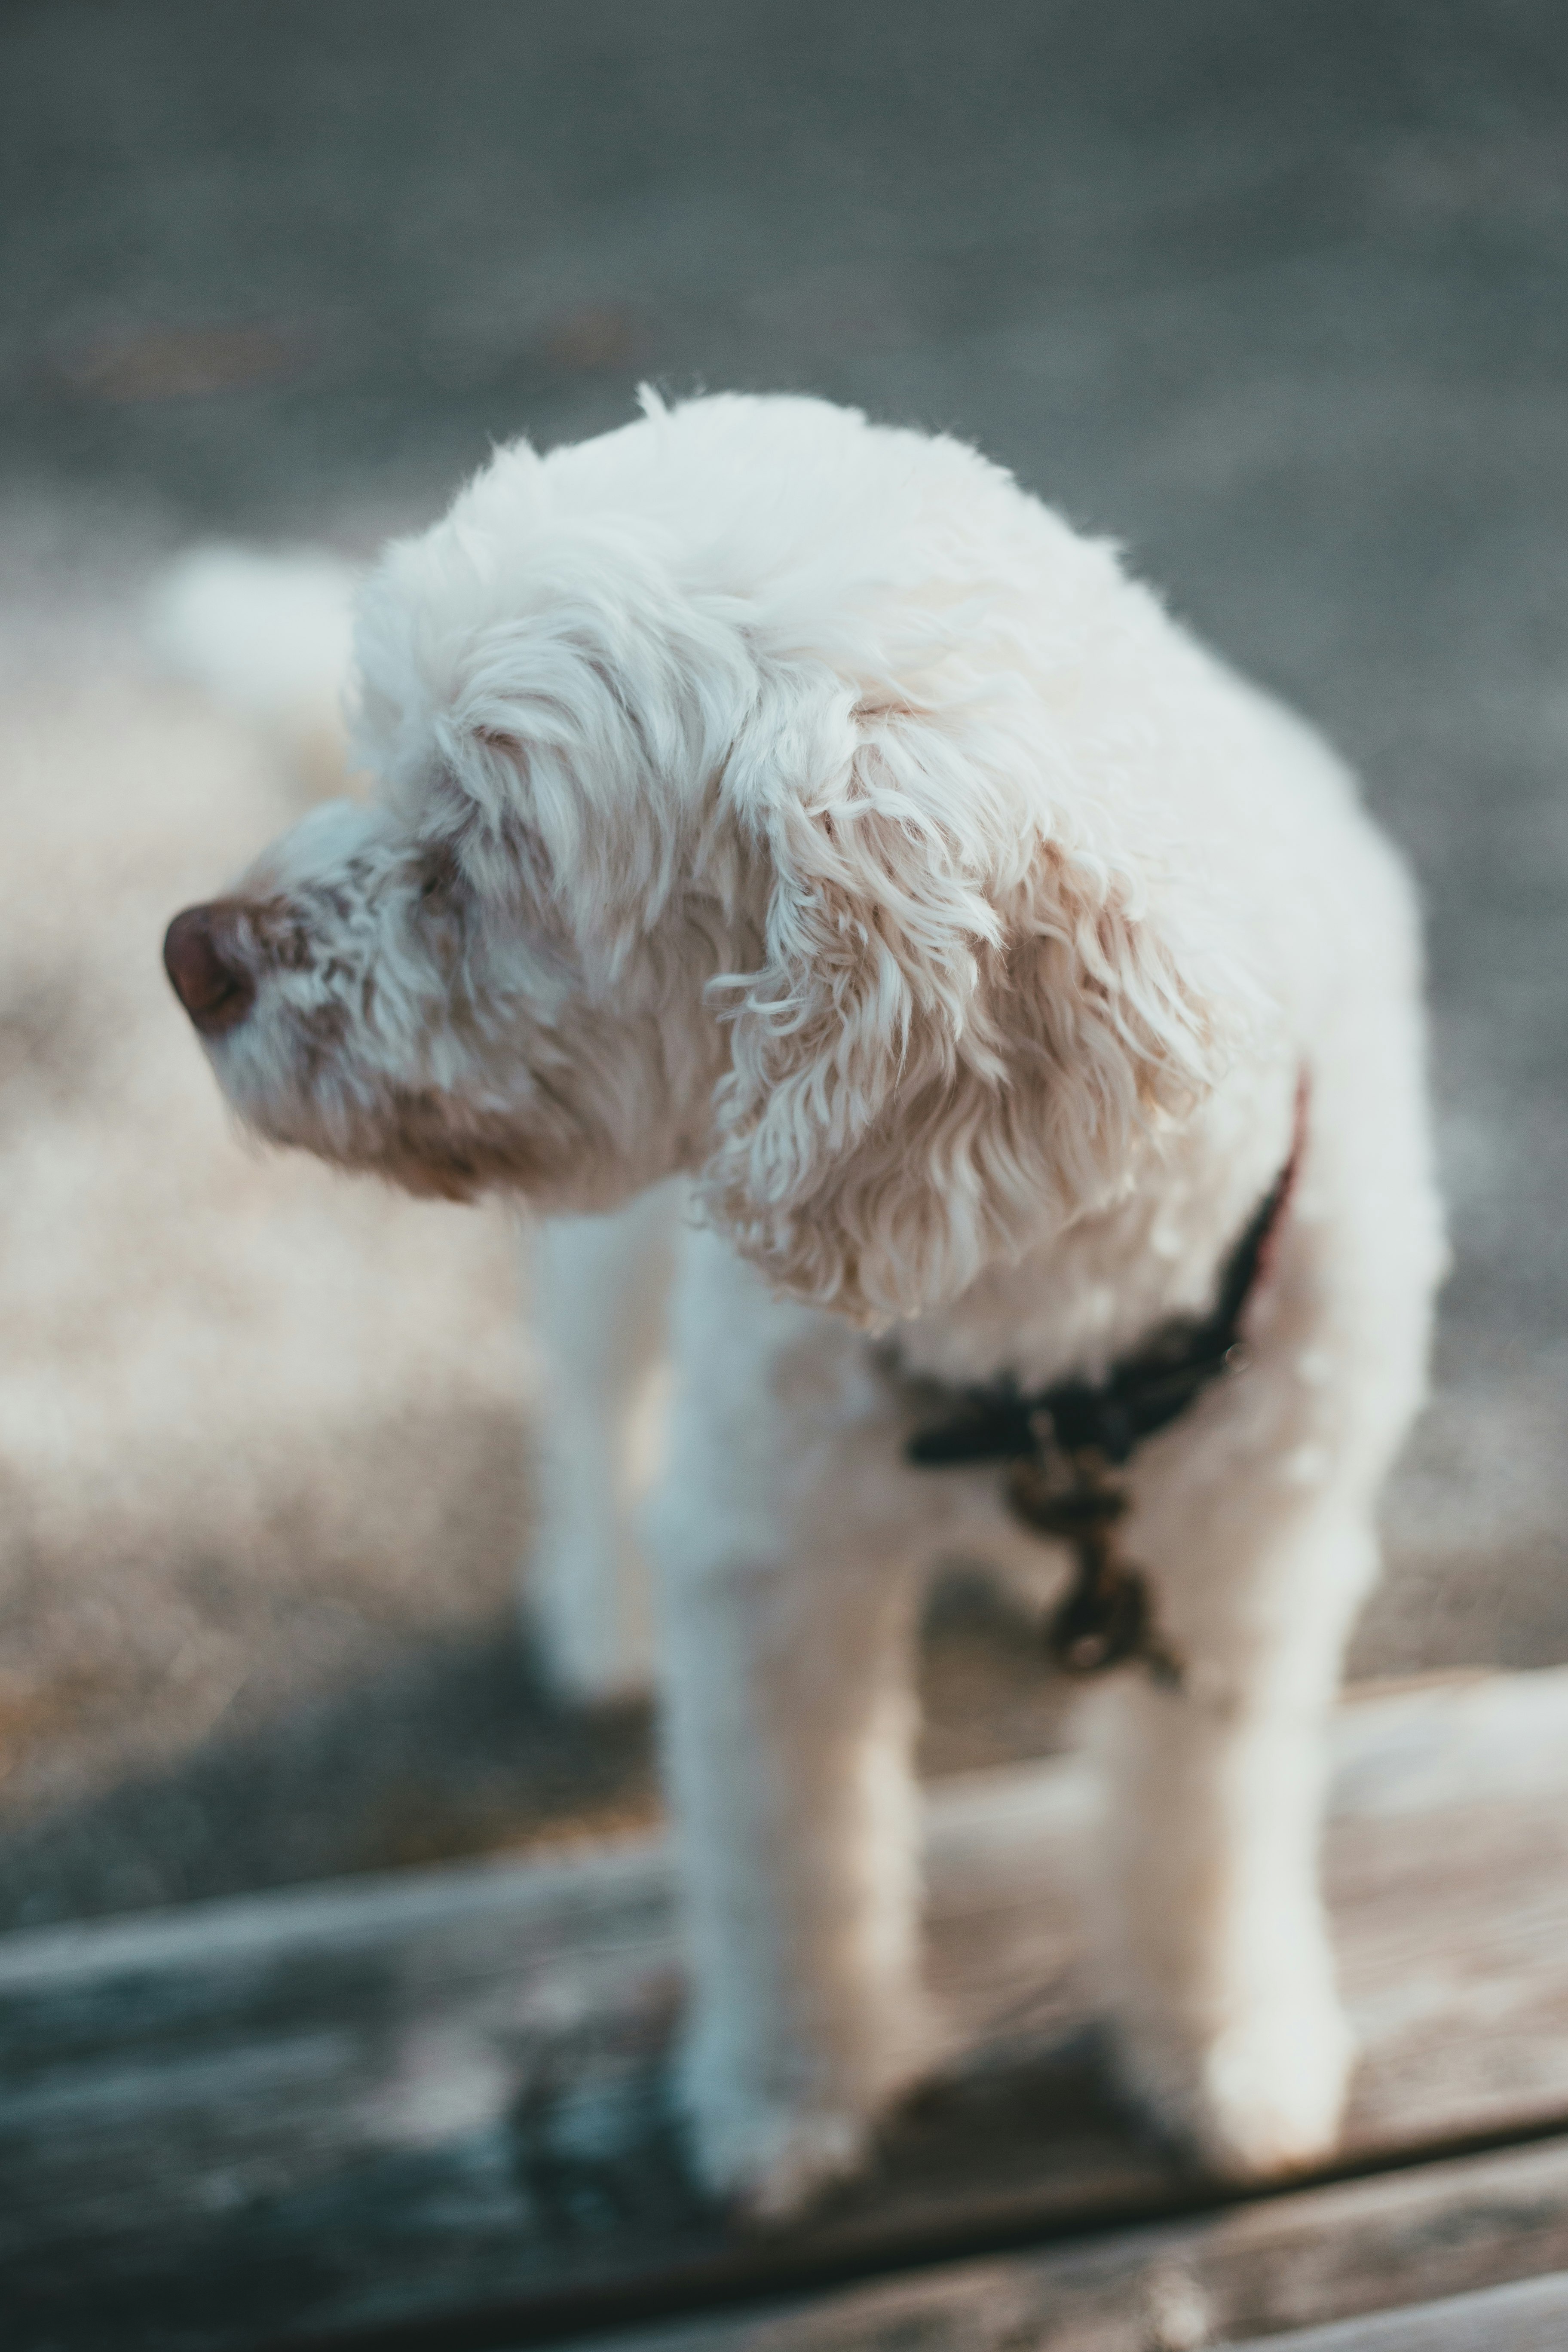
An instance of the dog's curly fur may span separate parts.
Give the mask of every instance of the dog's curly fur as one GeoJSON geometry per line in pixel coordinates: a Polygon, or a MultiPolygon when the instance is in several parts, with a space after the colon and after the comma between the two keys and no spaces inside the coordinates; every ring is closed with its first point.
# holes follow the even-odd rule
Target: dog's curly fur
{"type": "Polygon", "coordinates": [[[901,1461],[906,1410],[866,1334],[892,1332],[905,1367],[951,1382],[1092,1374],[1169,1315],[1206,1307],[1228,1247],[1288,1156],[1299,1083],[1310,1085],[1310,1129],[1284,1234],[1249,1321],[1253,1364],[1139,1454],[1128,1540],[1193,1671],[1180,1695],[1127,1675],[1096,1702],[1111,1804],[1098,1890],[1104,1983],[1131,2080],[1217,2165],[1254,2172],[1310,2161],[1333,2143],[1350,2057],[1314,1877],[1322,1726],[1347,1626],[1374,1571],[1376,1490],[1421,1393],[1440,1240],[1425,1117],[1416,927],[1405,879],[1319,740],[1198,647],[1120,567],[969,449],[802,399],[646,400],[641,421],[585,446],[502,451],[432,531],[391,547],[360,597],[358,741],[378,797],[320,810],[265,855],[226,903],[224,945],[257,992],[247,1017],[207,1043],[224,1090],[261,1133],[437,1194],[512,1187],[547,1214],[539,1290],[557,1362],[552,1524],[536,1600],[563,1682],[587,1695],[622,1688],[645,1668],[642,1549],[659,1570],[668,1774],[685,1852],[697,1975],[683,2082],[706,2178],[762,2210],[787,2210],[862,2158],[879,2110],[941,2047],[920,1987],[909,1643],[920,1573],[938,1549],[1026,1554],[986,1471],[921,1474],[901,1461]],[[671,1268],[674,1379],[658,1478],[646,1463],[671,1268]]]}

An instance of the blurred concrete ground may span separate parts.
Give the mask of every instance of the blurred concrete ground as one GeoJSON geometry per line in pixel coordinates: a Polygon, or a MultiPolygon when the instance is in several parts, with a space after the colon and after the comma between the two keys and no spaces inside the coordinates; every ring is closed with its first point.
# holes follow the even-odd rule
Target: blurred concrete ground
{"type": "MultiPolygon", "coordinates": [[[[1544,0],[1331,0],[863,5],[337,0],[332,6],[13,2],[0,20],[0,655],[4,659],[0,981],[0,1918],[41,1918],[527,1838],[649,1807],[646,1726],[557,1717],[533,1694],[507,1628],[510,1566],[525,1513],[526,1413],[506,1324],[507,1234],[239,1153],[153,973],[158,920],[285,816],[300,781],[137,664],[134,597],[169,549],[212,533],[359,545],[428,515],[495,438],[577,436],[624,418],[636,383],[804,388],[975,438],[1079,521],[1116,535],[1198,628],[1335,735],[1420,871],[1430,913],[1436,1081],[1458,1258],[1444,1316],[1437,1397],[1389,1508],[1391,1575],[1357,1645],[1359,1672],[1567,1658],[1568,961],[1568,18],[1544,0]]],[[[928,1661],[937,1769],[1050,1739],[1056,1709],[1021,1629],[973,1599],[950,1604],[928,1661]]]]}

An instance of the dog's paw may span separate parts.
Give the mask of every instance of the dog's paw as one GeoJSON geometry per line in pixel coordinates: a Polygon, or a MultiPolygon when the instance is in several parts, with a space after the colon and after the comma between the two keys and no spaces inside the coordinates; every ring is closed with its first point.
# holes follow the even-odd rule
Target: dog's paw
{"type": "Polygon", "coordinates": [[[863,2172],[870,2154],[874,2118],[844,2106],[795,2107],[762,2102],[753,2108],[691,2117],[697,2169],[706,2190],[741,2220],[762,2225],[779,2225],[800,2218],[828,2191],[863,2172]]]}
{"type": "Polygon", "coordinates": [[[872,2158],[879,2125],[914,2088],[942,2068],[954,2045],[951,2022],[921,1993],[907,1988],[887,1995],[858,2035],[847,2033],[837,2061],[787,2046],[763,2053],[761,2034],[745,2042],[690,2034],[680,2053],[675,2085],[700,2182],[739,2218],[773,2225],[799,2218],[827,2192],[866,2171],[872,2158]]]}
{"type": "Polygon", "coordinates": [[[1130,2086],[1169,2131],[1191,2147],[1205,2167],[1230,2179],[1262,2179],[1307,2169],[1330,2158],[1338,2144],[1355,2050],[1353,2037],[1337,2000],[1318,1998],[1273,2000],[1235,2015],[1207,2039],[1146,2031],[1123,2034],[1121,2045],[1123,2071],[1130,2086]]]}

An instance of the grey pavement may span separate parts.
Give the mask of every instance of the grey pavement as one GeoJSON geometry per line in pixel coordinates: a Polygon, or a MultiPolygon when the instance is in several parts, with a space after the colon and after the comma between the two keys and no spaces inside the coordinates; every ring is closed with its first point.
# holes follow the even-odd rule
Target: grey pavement
{"type": "Polygon", "coordinates": [[[1357,1646],[1361,1671],[1568,1658],[1568,16],[1546,0],[1339,0],[1260,8],[1255,0],[737,5],[270,0],[270,5],[11,4],[0,18],[0,511],[52,516],[66,538],[321,537],[350,545],[428,515],[495,439],[576,437],[623,419],[636,383],[806,389],[974,439],[1078,521],[1117,537],[1194,625],[1336,738],[1418,870],[1428,908],[1436,1092],[1458,1256],[1443,1317],[1439,1391],[1390,1508],[1391,1577],[1357,1646]]]}

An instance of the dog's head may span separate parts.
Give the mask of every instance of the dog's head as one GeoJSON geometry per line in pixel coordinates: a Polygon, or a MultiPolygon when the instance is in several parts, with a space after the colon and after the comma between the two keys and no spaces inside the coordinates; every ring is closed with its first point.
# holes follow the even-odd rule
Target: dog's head
{"type": "Polygon", "coordinates": [[[1226,1047],[1205,977],[1152,873],[1084,791],[1018,641],[1040,617],[1020,562],[1073,564],[1085,597],[1128,594],[1104,551],[1084,547],[972,454],[802,404],[701,403],[551,459],[505,452],[431,534],[392,549],[363,596],[359,632],[361,751],[380,781],[376,805],[321,808],[266,854],[229,897],[175,919],[168,966],[232,1102],[261,1133],[453,1198],[509,1186],[546,1210],[608,1207],[678,1168],[692,1171],[710,1216],[784,1290],[875,1321],[952,1297],[990,1261],[1117,1192],[1142,1143],[1212,1084],[1226,1047]]]}

